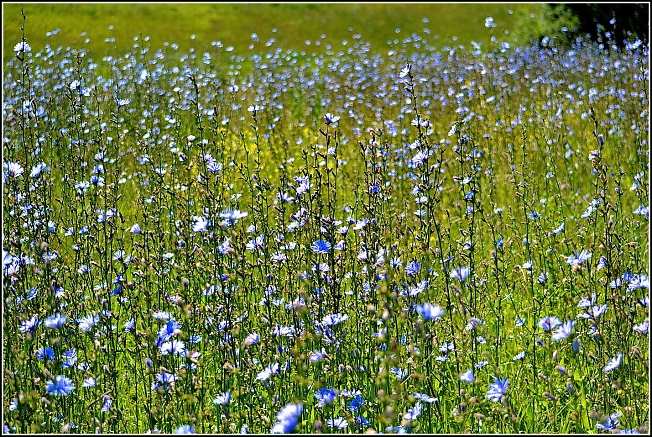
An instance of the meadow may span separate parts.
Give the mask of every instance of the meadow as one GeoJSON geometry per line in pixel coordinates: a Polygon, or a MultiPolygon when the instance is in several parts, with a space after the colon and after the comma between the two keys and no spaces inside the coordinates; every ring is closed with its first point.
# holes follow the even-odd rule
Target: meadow
{"type": "Polygon", "coordinates": [[[70,45],[52,28],[43,47],[31,46],[29,17],[3,68],[3,428],[6,433],[580,433],[649,432],[649,47],[637,39],[617,48],[605,33],[596,44],[579,38],[568,48],[548,40],[526,45],[509,44],[492,17],[485,17],[476,32],[490,35],[488,42],[436,44],[428,32],[399,33],[381,46],[357,32],[341,42],[316,35],[321,51],[309,54],[251,33],[254,49],[238,49],[221,40],[184,47],[138,34],[125,48],[109,37],[101,50],[90,50],[88,41],[70,45]]]}
{"type": "Polygon", "coordinates": [[[429,40],[431,46],[441,47],[447,44],[470,46],[472,41],[487,45],[496,33],[514,42],[520,34],[517,24],[520,20],[530,21],[529,15],[543,16],[542,4],[503,4],[481,3],[473,5],[453,3],[279,3],[275,4],[255,3],[124,3],[120,4],[102,3],[3,3],[3,58],[5,62],[13,58],[13,46],[21,40],[22,9],[25,13],[30,34],[30,46],[38,52],[47,44],[62,44],[64,48],[82,46],[100,56],[106,54],[107,47],[106,40],[111,40],[110,51],[117,47],[120,54],[129,50],[135,36],[149,37],[152,47],[161,47],[165,42],[177,44],[182,53],[215,41],[221,41],[236,52],[248,55],[265,49],[264,44],[273,38],[276,47],[293,50],[308,56],[325,52],[327,43],[334,45],[350,39],[356,34],[362,34],[366,41],[379,48],[387,45],[388,41],[400,40],[417,32],[429,40]],[[487,16],[492,16],[499,27],[490,29],[483,28],[487,16]],[[253,32],[257,35],[258,41],[252,39],[253,32]],[[57,38],[52,38],[51,32],[56,32],[57,38]]]}

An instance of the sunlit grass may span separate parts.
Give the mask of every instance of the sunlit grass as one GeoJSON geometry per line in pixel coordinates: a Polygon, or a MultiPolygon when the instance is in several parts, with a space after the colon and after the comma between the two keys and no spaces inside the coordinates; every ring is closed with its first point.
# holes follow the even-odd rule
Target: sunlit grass
{"type": "Polygon", "coordinates": [[[505,37],[504,31],[512,28],[519,17],[535,10],[536,5],[522,4],[395,3],[355,4],[300,3],[296,4],[235,3],[195,4],[115,4],[107,3],[85,4],[42,4],[3,4],[3,50],[5,62],[12,56],[12,48],[20,39],[21,8],[25,10],[30,31],[30,44],[39,51],[46,44],[78,47],[84,45],[101,57],[107,50],[106,38],[113,38],[120,53],[128,50],[133,43],[134,36],[149,36],[153,47],[161,47],[164,42],[179,44],[180,51],[187,52],[192,46],[201,52],[214,41],[221,41],[225,47],[233,46],[235,53],[246,56],[252,43],[254,52],[265,51],[265,45],[273,38],[275,47],[313,54],[324,53],[327,45],[340,48],[343,41],[352,42],[353,35],[359,34],[377,50],[388,48],[388,41],[402,40],[416,32],[427,38],[431,46],[440,48],[452,44],[469,46],[472,40],[487,46],[492,36],[505,37]],[[492,16],[499,27],[491,32],[483,27],[487,16],[492,16]],[[61,29],[56,38],[47,38],[46,33],[61,29]],[[252,40],[252,33],[257,35],[257,41],[252,40]]]}
{"type": "MultiPolygon", "coordinates": [[[[439,47],[427,32],[394,34],[397,41],[380,49],[360,31],[312,56],[279,40],[258,50],[230,51],[227,44],[203,45],[200,34],[186,46],[139,32],[95,48],[80,40],[60,49],[54,41],[67,39],[63,26],[47,49],[38,48],[29,11],[24,33],[32,49],[5,62],[3,82],[3,407],[5,432],[222,433],[252,432],[575,433],[647,431],[649,411],[649,184],[648,49],[638,42],[619,52],[578,41],[573,48],[512,46],[501,37],[484,45],[439,47]]],[[[284,12],[322,17],[336,5],[288,5],[284,12]]],[[[474,25],[479,34],[497,29],[485,17],[474,25]]],[[[282,5],[218,5],[226,10],[258,6],[281,11],[282,5]]],[[[122,14],[116,5],[92,5],[122,14]]]]}

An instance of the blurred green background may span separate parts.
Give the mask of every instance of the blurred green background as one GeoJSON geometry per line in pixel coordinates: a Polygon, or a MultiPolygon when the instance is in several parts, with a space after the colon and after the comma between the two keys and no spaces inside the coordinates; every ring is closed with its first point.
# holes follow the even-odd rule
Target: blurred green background
{"type": "Polygon", "coordinates": [[[55,49],[59,46],[77,48],[85,47],[95,53],[104,54],[113,43],[122,54],[133,45],[135,36],[149,36],[151,48],[161,48],[165,42],[178,44],[180,50],[186,52],[191,46],[199,50],[215,41],[221,41],[225,47],[233,46],[236,53],[243,55],[250,53],[249,46],[254,43],[253,51],[269,51],[265,44],[272,38],[276,39],[273,46],[308,53],[322,53],[330,43],[334,50],[341,49],[343,40],[352,41],[352,36],[358,34],[375,49],[388,48],[388,41],[402,40],[415,33],[427,40],[430,45],[440,49],[447,45],[470,45],[472,40],[487,45],[494,35],[501,41],[515,38],[514,29],[518,20],[541,11],[542,4],[496,3],[473,4],[465,3],[436,4],[420,3],[347,4],[343,3],[301,3],[297,4],[241,3],[99,4],[3,3],[3,56],[5,61],[13,55],[13,47],[21,39],[22,9],[27,17],[24,34],[35,53],[48,44],[55,49]],[[498,27],[487,28],[484,21],[491,16],[498,27]],[[53,36],[45,35],[60,28],[60,33],[53,36]],[[252,33],[257,33],[258,43],[252,40],[252,33]],[[115,38],[115,42],[105,43],[106,38],[115,38]]]}

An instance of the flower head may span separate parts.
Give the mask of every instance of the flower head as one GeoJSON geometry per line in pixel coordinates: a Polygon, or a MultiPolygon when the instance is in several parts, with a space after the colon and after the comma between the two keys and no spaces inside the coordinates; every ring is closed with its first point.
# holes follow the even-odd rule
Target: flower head
{"type": "Polygon", "coordinates": [[[333,389],[322,388],[317,390],[314,396],[320,402],[316,405],[321,408],[327,404],[333,403],[337,395],[336,391],[333,389]]]}
{"type": "Polygon", "coordinates": [[[630,279],[629,283],[627,287],[627,292],[631,292],[639,288],[649,289],[649,277],[645,274],[634,274],[630,279]]]}
{"type": "Polygon", "coordinates": [[[40,322],[37,316],[32,316],[32,318],[21,323],[19,330],[23,333],[30,331],[32,331],[36,329],[40,322]]]}
{"type": "Polygon", "coordinates": [[[348,425],[348,421],[344,418],[340,417],[339,417],[332,419],[328,419],[327,424],[328,426],[333,428],[337,428],[341,430],[347,427],[348,425]]]}
{"type": "Polygon", "coordinates": [[[174,384],[179,378],[177,375],[173,374],[164,371],[161,373],[156,375],[156,381],[153,382],[151,388],[152,391],[156,390],[161,389],[166,391],[171,388],[174,384]]]}
{"type": "Polygon", "coordinates": [[[605,373],[610,372],[620,366],[620,365],[622,361],[622,353],[618,353],[618,355],[612,359],[608,361],[606,365],[603,369],[605,373]]]}
{"type": "Polygon", "coordinates": [[[451,271],[450,276],[451,278],[456,279],[460,281],[465,281],[468,276],[470,271],[468,267],[464,266],[455,269],[451,271]]]}
{"type": "Polygon", "coordinates": [[[645,205],[640,205],[637,209],[632,212],[633,214],[642,215],[646,217],[647,218],[649,218],[649,207],[643,206],[645,205]]]}
{"type": "Polygon", "coordinates": [[[410,74],[411,70],[411,66],[412,65],[408,64],[400,71],[399,76],[400,79],[404,78],[410,74]]]}
{"type": "Polygon", "coordinates": [[[411,421],[417,419],[420,414],[421,414],[422,408],[422,404],[419,402],[417,402],[414,407],[406,412],[404,416],[404,419],[411,421]]]}
{"type": "Polygon", "coordinates": [[[103,402],[101,410],[101,412],[106,412],[110,410],[112,406],[113,402],[113,401],[108,395],[104,395],[103,398],[103,402]]]}
{"type": "Polygon", "coordinates": [[[322,325],[327,326],[334,326],[348,319],[350,317],[346,314],[342,315],[338,313],[336,314],[331,314],[324,317],[322,321],[322,325]]]}
{"type": "Polygon", "coordinates": [[[602,423],[597,424],[597,429],[601,430],[610,431],[614,430],[614,429],[619,427],[619,423],[618,419],[622,414],[618,412],[617,412],[608,416],[604,422],[602,423]]]}
{"type": "Polygon", "coordinates": [[[647,321],[645,321],[638,325],[635,325],[633,328],[634,331],[642,334],[647,333],[649,330],[649,322],[647,321]]]}
{"type": "Polygon", "coordinates": [[[365,404],[365,400],[364,399],[360,394],[356,394],[353,399],[349,402],[349,409],[353,412],[357,411],[358,410],[365,404]]]}
{"type": "Polygon", "coordinates": [[[75,387],[71,380],[64,376],[60,375],[55,378],[55,381],[48,381],[46,389],[47,393],[51,395],[60,396],[65,396],[69,394],[73,391],[75,387]]]}
{"type": "Polygon", "coordinates": [[[547,331],[551,330],[558,326],[562,323],[557,317],[553,316],[547,316],[543,318],[538,322],[538,326],[547,331]]]}
{"type": "Polygon", "coordinates": [[[192,226],[193,231],[198,233],[207,231],[209,226],[209,220],[202,216],[198,216],[200,217],[195,217],[195,221],[192,226]]]}
{"type": "Polygon", "coordinates": [[[164,383],[172,383],[178,380],[178,376],[175,375],[164,371],[160,374],[157,374],[156,378],[159,382],[164,383]]]}
{"type": "Polygon", "coordinates": [[[14,52],[16,52],[16,54],[21,53],[28,52],[32,51],[30,46],[27,42],[23,41],[21,41],[14,46],[14,52]]]}
{"type": "Polygon", "coordinates": [[[302,404],[288,404],[280,410],[276,417],[277,421],[270,431],[274,434],[283,433],[288,433],[292,431],[297,426],[298,419],[301,414],[302,410],[302,404]]]}
{"type": "Polygon", "coordinates": [[[512,358],[514,362],[515,361],[522,360],[525,356],[526,355],[525,351],[522,351],[520,352],[512,358]]]}
{"type": "Polygon", "coordinates": [[[229,403],[230,399],[231,396],[229,392],[225,392],[220,394],[212,401],[216,405],[225,405],[229,403]]]}
{"type": "MultiPolygon", "coordinates": [[[[24,168],[19,164],[14,162],[9,162],[7,163],[3,163],[3,167],[4,167],[6,171],[6,175],[14,177],[14,178],[19,176],[24,172],[24,168]]],[[[3,181],[5,179],[3,174],[3,181]]]]}
{"type": "Polygon", "coordinates": [[[41,174],[43,170],[50,171],[50,169],[46,164],[42,162],[43,163],[36,164],[32,169],[29,176],[35,179],[38,178],[41,174]]]}
{"type": "Polygon", "coordinates": [[[574,251],[574,255],[571,255],[567,257],[566,263],[570,265],[578,265],[582,264],[588,260],[592,255],[592,253],[587,251],[588,250],[583,250],[579,253],[574,251]]]}
{"type": "Polygon", "coordinates": [[[439,400],[435,397],[430,396],[426,394],[415,392],[414,395],[415,399],[417,399],[427,403],[433,403],[438,401],[439,400]]]}
{"type": "Polygon", "coordinates": [[[416,306],[416,311],[425,319],[430,320],[434,320],[440,318],[444,314],[444,310],[438,305],[433,305],[429,303],[424,303],[424,304],[416,306]]]}
{"type": "Polygon", "coordinates": [[[329,252],[332,246],[329,242],[322,240],[318,240],[312,243],[311,247],[312,251],[316,254],[325,254],[329,252]]]}
{"type": "Polygon", "coordinates": [[[264,381],[268,379],[271,375],[276,374],[278,373],[279,369],[279,364],[277,363],[273,363],[265,368],[263,371],[259,372],[255,380],[259,380],[264,381]]]}
{"type": "Polygon", "coordinates": [[[98,324],[100,320],[99,316],[91,314],[77,320],[78,325],[79,329],[83,331],[84,332],[89,332],[92,328],[94,326],[98,324]]]}
{"type": "Polygon", "coordinates": [[[258,343],[260,339],[260,335],[259,334],[254,332],[255,333],[251,333],[245,338],[244,343],[245,347],[249,347],[258,343]]]}
{"type": "Polygon", "coordinates": [[[35,356],[40,360],[46,360],[48,361],[54,359],[54,352],[53,348],[46,346],[45,346],[35,351],[35,356]]]}
{"type": "Polygon", "coordinates": [[[173,339],[175,340],[163,342],[160,347],[161,354],[165,356],[169,354],[176,355],[182,357],[186,357],[187,353],[184,341],[173,339]]]}
{"type": "Polygon", "coordinates": [[[469,369],[460,376],[460,380],[462,381],[470,384],[474,382],[475,380],[474,374],[472,369],[469,369]]]}
{"type": "Polygon", "coordinates": [[[406,273],[406,274],[411,276],[416,274],[419,270],[421,266],[418,262],[414,261],[409,263],[408,263],[405,269],[406,273]]]}
{"type": "Polygon", "coordinates": [[[323,347],[321,351],[312,351],[309,356],[309,362],[312,363],[316,363],[323,360],[324,358],[328,356],[323,347]]]}
{"type": "Polygon", "coordinates": [[[64,325],[67,319],[66,316],[62,315],[59,313],[56,314],[49,317],[44,321],[44,325],[49,328],[56,329],[57,329],[64,325]]]}
{"type": "Polygon", "coordinates": [[[325,116],[325,121],[327,125],[333,124],[338,122],[340,118],[339,116],[335,116],[330,113],[327,113],[325,116]]]}
{"type": "Polygon", "coordinates": [[[235,209],[235,210],[228,209],[220,213],[220,217],[227,220],[229,224],[232,222],[236,223],[239,220],[248,216],[248,212],[235,209]]]}
{"type": "Polygon", "coordinates": [[[547,272],[543,272],[537,279],[539,283],[543,285],[548,279],[548,274],[547,272]]]}
{"type": "Polygon", "coordinates": [[[572,333],[574,322],[569,320],[557,327],[556,331],[551,336],[552,340],[558,341],[566,338],[572,333]]]}
{"type": "Polygon", "coordinates": [[[587,309],[585,313],[579,314],[576,317],[580,318],[591,319],[595,320],[603,314],[607,309],[607,304],[602,304],[604,305],[595,305],[587,309]]]}
{"type": "Polygon", "coordinates": [[[564,230],[565,224],[563,221],[557,228],[550,232],[554,235],[556,235],[560,233],[564,230]]]}
{"type": "Polygon", "coordinates": [[[175,335],[177,331],[180,327],[180,325],[176,320],[172,320],[167,322],[160,328],[158,332],[157,345],[159,345],[167,341],[175,335]]]}
{"type": "Polygon", "coordinates": [[[263,248],[264,246],[264,235],[259,235],[246,244],[246,248],[251,251],[255,251],[263,248]]]}
{"type": "Polygon", "coordinates": [[[493,384],[491,384],[489,389],[486,395],[487,399],[493,401],[491,402],[496,402],[500,401],[501,397],[505,394],[509,386],[509,381],[505,378],[500,379],[496,378],[493,384]]]}
{"type": "Polygon", "coordinates": [[[416,154],[412,159],[413,164],[418,167],[426,161],[430,155],[429,151],[421,150],[416,153],[416,154]]]}
{"type": "Polygon", "coordinates": [[[73,348],[63,353],[61,357],[63,362],[63,364],[62,362],[63,367],[74,367],[77,362],[77,353],[76,349],[73,348]]]}

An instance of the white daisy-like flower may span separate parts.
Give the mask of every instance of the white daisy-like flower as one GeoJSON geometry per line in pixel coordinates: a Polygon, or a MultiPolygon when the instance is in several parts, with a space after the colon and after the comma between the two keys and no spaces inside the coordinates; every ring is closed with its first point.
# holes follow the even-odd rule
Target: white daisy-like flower
{"type": "Polygon", "coordinates": [[[25,41],[21,41],[14,46],[14,52],[18,53],[29,52],[31,51],[31,46],[27,43],[25,41]]]}

